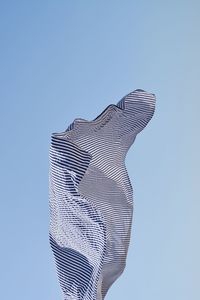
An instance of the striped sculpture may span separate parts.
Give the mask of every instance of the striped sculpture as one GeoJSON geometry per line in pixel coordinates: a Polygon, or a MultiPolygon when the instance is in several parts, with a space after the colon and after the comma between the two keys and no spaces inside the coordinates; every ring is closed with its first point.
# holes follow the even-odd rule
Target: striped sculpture
{"type": "Polygon", "coordinates": [[[156,98],[154,94],[138,89],[124,96],[116,105],[112,104],[108,105],[103,112],[91,121],[80,118],[75,119],[64,132],[52,133],[49,154],[49,205],[50,211],[49,240],[56,267],[56,271],[64,300],[103,300],[108,290],[125,269],[127,253],[130,241],[131,228],[133,216],[133,190],[125,164],[125,158],[138,133],[144,129],[154,114],[156,98]]]}

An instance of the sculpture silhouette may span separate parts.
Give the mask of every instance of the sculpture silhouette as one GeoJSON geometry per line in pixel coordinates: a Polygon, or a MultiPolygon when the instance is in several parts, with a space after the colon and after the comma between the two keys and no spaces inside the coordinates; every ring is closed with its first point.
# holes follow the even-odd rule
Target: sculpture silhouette
{"type": "Polygon", "coordinates": [[[127,152],[133,143],[138,133],[144,129],[154,114],[156,98],[154,94],[138,89],[124,96],[116,105],[111,104],[98,116],[92,121],[76,118],[63,133],[51,133],[51,143],[49,153],[49,201],[50,213],[49,240],[53,252],[58,278],[65,300],[102,300],[113,283],[122,273],[125,267],[130,238],[133,215],[133,191],[125,164],[125,159],[127,152]]]}

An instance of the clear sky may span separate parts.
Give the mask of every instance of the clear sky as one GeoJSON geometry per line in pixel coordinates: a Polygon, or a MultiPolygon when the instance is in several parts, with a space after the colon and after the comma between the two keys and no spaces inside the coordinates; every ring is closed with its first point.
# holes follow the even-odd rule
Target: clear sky
{"type": "Polygon", "coordinates": [[[69,0],[17,1],[10,0],[0,2],[0,74],[1,86],[0,90],[1,118],[1,216],[0,220],[1,234],[1,300],[63,300],[55,271],[52,253],[48,241],[49,212],[48,203],[48,156],[51,132],[63,132],[76,117],[92,120],[109,104],[118,102],[125,94],[136,89],[142,89],[156,94],[157,101],[155,115],[148,125],[137,137],[126,158],[127,167],[134,191],[134,219],[126,269],[123,274],[113,285],[107,295],[107,300],[200,300],[199,280],[200,276],[200,241],[199,237],[200,223],[200,195],[199,191],[200,165],[199,117],[200,103],[199,99],[200,77],[200,1],[127,1],[112,0],[92,1],[69,0]]]}

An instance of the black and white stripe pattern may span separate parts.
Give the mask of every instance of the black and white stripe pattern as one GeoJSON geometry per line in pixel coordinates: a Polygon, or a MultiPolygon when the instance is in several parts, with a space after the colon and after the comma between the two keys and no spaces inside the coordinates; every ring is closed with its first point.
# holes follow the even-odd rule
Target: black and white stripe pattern
{"type": "Polygon", "coordinates": [[[131,227],[133,216],[133,189],[125,165],[125,159],[127,152],[133,143],[137,135],[148,123],[154,114],[156,97],[151,93],[138,89],[123,97],[116,105],[110,104],[101,114],[91,121],[78,118],[73,121],[63,133],[52,133],[49,155],[49,197],[50,215],[49,240],[54,256],[58,278],[65,300],[102,300],[113,283],[122,273],[125,267],[128,248],[130,240],[131,227]]]}

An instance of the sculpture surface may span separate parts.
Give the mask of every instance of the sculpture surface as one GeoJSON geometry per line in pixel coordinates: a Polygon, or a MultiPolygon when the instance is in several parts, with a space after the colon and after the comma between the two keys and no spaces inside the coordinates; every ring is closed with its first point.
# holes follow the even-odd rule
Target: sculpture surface
{"type": "Polygon", "coordinates": [[[138,133],[144,129],[154,114],[156,98],[154,94],[138,89],[124,96],[116,105],[109,104],[101,114],[91,121],[78,118],[73,121],[64,132],[52,133],[49,154],[49,202],[50,212],[49,239],[55,262],[59,281],[65,300],[103,300],[109,288],[122,273],[125,267],[130,238],[133,215],[133,190],[125,164],[125,158],[138,133]]]}

